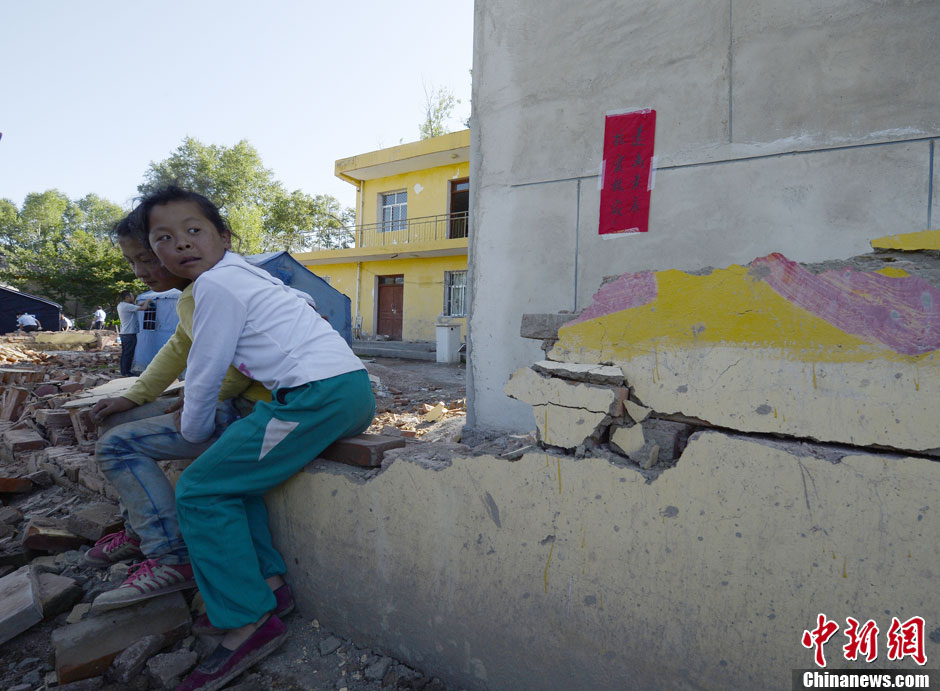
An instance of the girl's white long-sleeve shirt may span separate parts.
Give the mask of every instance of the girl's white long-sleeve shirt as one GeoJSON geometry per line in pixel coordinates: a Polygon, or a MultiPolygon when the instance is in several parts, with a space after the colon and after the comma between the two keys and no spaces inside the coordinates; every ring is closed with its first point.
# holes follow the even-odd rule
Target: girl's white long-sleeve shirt
{"type": "Polygon", "coordinates": [[[365,368],[339,333],[291,288],[262,269],[252,266],[239,255],[228,251],[216,265],[199,276],[193,284],[195,307],[193,322],[193,342],[188,357],[181,427],[182,437],[193,443],[204,441],[213,433],[217,397],[228,366],[233,365],[247,376],[262,383],[269,389],[293,387],[365,368]]]}

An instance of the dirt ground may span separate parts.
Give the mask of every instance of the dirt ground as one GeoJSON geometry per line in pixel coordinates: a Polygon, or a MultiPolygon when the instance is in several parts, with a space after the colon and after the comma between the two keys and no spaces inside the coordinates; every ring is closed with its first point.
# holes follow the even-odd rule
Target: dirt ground
{"type": "MultiPolygon", "coordinates": [[[[432,691],[457,691],[436,678],[432,669],[418,671],[355,641],[343,639],[296,611],[284,619],[291,635],[281,649],[225,688],[241,691],[268,689],[275,691],[314,690],[379,691],[383,689],[414,689],[432,691]]],[[[459,441],[465,418],[465,366],[421,361],[377,358],[364,360],[372,379],[377,398],[377,417],[371,431],[429,440],[459,441]]],[[[51,632],[65,625],[66,611],[37,625],[0,646],[0,688],[33,691],[55,688],[70,689],[105,689],[112,691],[159,689],[167,686],[145,669],[130,685],[111,683],[106,676],[56,687],[51,632]]],[[[28,494],[7,496],[9,504],[55,516],[74,505],[103,499],[85,488],[51,485],[28,494]]],[[[42,567],[76,580],[83,588],[82,602],[90,602],[109,582],[120,583],[120,577],[105,570],[90,569],[81,564],[82,549],[57,555],[54,566],[42,567]]],[[[186,649],[205,651],[214,641],[191,637],[162,651],[163,655],[186,649]]],[[[525,437],[511,440],[488,440],[497,450],[526,443],[525,437]]],[[[11,476],[21,469],[5,463],[3,475],[11,476]]]]}

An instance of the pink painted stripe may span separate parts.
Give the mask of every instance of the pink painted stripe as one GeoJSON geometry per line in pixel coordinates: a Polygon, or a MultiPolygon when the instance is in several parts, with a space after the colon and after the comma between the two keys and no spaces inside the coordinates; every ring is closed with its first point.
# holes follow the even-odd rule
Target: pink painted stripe
{"type": "Polygon", "coordinates": [[[878,342],[901,354],[920,355],[940,348],[940,291],[927,281],[918,277],[890,277],[871,272],[861,272],[848,268],[815,274],[777,253],[753,260],[749,276],[764,281],[781,296],[835,326],[868,342],[878,342]]]}
{"type": "Polygon", "coordinates": [[[616,312],[645,305],[655,300],[658,294],[656,278],[654,272],[642,272],[634,274],[624,274],[614,281],[603,285],[595,294],[591,305],[587,308],[575,319],[568,323],[568,325],[576,324],[591,319],[604,316],[616,312]]]}

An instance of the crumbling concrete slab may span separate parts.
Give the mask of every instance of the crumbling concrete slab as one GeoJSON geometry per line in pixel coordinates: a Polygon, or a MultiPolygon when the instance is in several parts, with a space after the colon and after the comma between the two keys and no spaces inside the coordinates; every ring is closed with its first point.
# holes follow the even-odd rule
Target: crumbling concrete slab
{"type": "Polygon", "coordinates": [[[933,509],[940,486],[935,460],[870,453],[824,457],[823,448],[801,443],[762,441],[706,431],[693,437],[675,466],[653,474],[601,460],[533,452],[512,463],[492,456],[458,457],[436,470],[406,461],[407,448],[383,471],[365,483],[323,467],[302,472],[266,496],[277,545],[291,556],[288,574],[301,611],[342,636],[352,637],[407,662],[419,660],[450,684],[467,688],[609,688],[611,679],[628,679],[639,688],[686,687],[753,688],[756,680],[777,679],[789,685],[791,670],[813,665],[812,652],[799,645],[799,632],[814,627],[819,611],[835,618],[866,612],[883,628],[891,623],[884,611],[936,618],[940,605],[935,584],[940,571],[940,513],[933,509]],[[520,640],[541,654],[519,657],[520,640]]]}
{"type": "Polygon", "coordinates": [[[31,567],[26,565],[0,579],[0,645],[40,622],[43,618],[41,601],[39,597],[39,586],[37,578],[31,567]]]}
{"type": "Polygon", "coordinates": [[[903,271],[886,262],[875,272],[868,258],[857,267],[853,261],[834,262],[822,267],[805,267],[775,253],[740,266],[693,274],[673,270],[626,275],[601,287],[591,306],[559,330],[559,339],[549,356],[552,360],[577,363],[612,362],[621,367],[637,402],[663,415],[678,414],[724,428],[864,446],[876,445],[926,452],[940,447],[940,427],[932,423],[933,402],[940,399],[940,368],[935,365],[940,346],[940,293],[932,256],[921,259],[930,265],[921,267],[912,259],[903,271]]]}
{"type": "Polygon", "coordinates": [[[624,384],[623,371],[618,367],[604,365],[571,363],[561,363],[548,360],[543,360],[533,364],[532,369],[542,374],[578,381],[604,385],[620,386],[624,384]]]}
{"type": "Polygon", "coordinates": [[[178,592],[147,600],[137,605],[103,613],[55,630],[52,635],[52,642],[55,653],[56,672],[61,683],[69,682],[100,675],[106,671],[117,654],[145,636],[164,634],[171,640],[185,635],[192,623],[184,597],[178,592]]]}
{"type": "Polygon", "coordinates": [[[586,439],[597,438],[602,432],[605,425],[609,423],[611,415],[617,415],[620,398],[619,392],[612,388],[583,383],[575,383],[559,378],[542,376],[530,368],[520,368],[505,387],[505,394],[528,403],[533,407],[539,438],[543,443],[563,448],[572,449],[582,444],[586,439]]]}

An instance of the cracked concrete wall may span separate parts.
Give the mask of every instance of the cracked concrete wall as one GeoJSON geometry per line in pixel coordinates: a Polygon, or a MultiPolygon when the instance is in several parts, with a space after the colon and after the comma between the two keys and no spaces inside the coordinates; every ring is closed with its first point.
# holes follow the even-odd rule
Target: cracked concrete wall
{"type": "MultiPolygon", "coordinates": [[[[272,527],[287,560],[302,614],[317,617],[326,626],[436,674],[453,685],[474,689],[729,688],[790,689],[790,669],[812,667],[812,652],[800,644],[801,631],[814,627],[818,611],[843,623],[846,616],[875,619],[884,632],[892,617],[924,616],[928,625],[927,666],[940,655],[940,608],[935,586],[940,562],[940,515],[934,506],[940,483],[936,462],[922,458],[832,449],[707,432],[693,436],[677,464],[656,474],[598,459],[534,452],[513,463],[491,456],[442,455],[427,468],[414,449],[402,450],[386,469],[365,481],[360,473],[317,462],[268,496],[272,527]]],[[[913,667],[884,660],[883,652],[877,667],[913,667]]],[[[827,655],[838,655],[833,642],[827,655]]]]}
{"type": "MultiPolygon", "coordinates": [[[[940,395],[940,285],[934,252],[909,252],[901,262],[893,255],[876,269],[878,254],[859,261],[831,262],[815,272],[778,254],[756,259],[749,264],[693,274],[673,270],[622,275],[599,288],[591,305],[560,330],[549,359],[584,364],[603,363],[620,367],[631,390],[631,400],[667,417],[691,418],[714,427],[864,446],[875,446],[931,453],[940,447],[940,429],[932,422],[940,395]]],[[[539,396],[528,396],[526,403],[539,404],[539,396]]]]}
{"type": "Polygon", "coordinates": [[[779,1],[684,0],[668,3],[649,2],[522,0],[511,3],[477,0],[475,8],[470,268],[472,289],[469,329],[468,422],[482,428],[528,430],[534,422],[530,408],[505,396],[503,386],[512,372],[540,358],[536,344],[517,338],[521,314],[584,308],[604,276],[626,272],[725,266],[779,251],[793,261],[816,262],[861,254],[875,234],[913,232],[936,226],[940,197],[934,140],[940,136],[940,95],[930,78],[940,70],[940,44],[932,35],[940,19],[940,4],[931,0],[887,4],[870,0],[779,1]],[[598,236],[598,180],[605,113],[643,107],[657,109],[656,151],[658,166],[648,233],[611,238],[598,236]]]}

